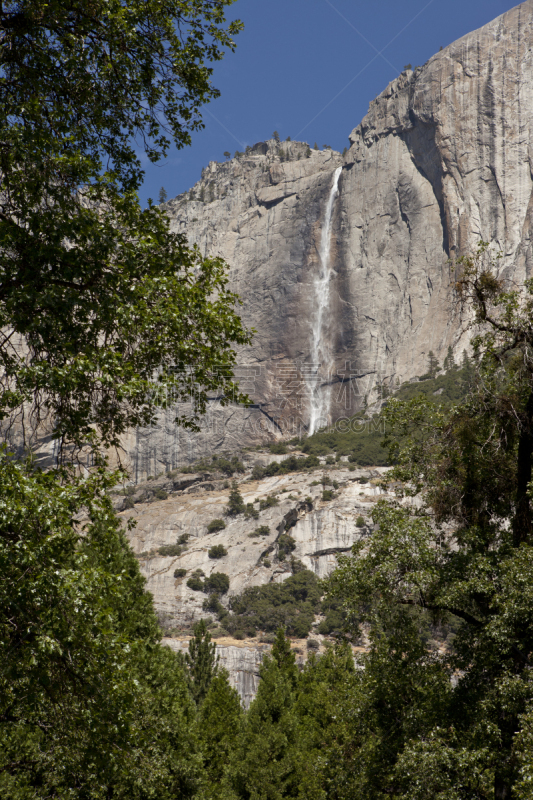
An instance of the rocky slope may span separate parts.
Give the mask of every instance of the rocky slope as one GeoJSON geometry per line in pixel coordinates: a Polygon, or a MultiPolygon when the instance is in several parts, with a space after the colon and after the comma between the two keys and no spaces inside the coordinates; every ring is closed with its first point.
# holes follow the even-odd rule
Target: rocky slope
{"type": "Polygon", "coordinates": [[[242,384],[254,400],[255,408],[222,410],[214,404],[200,437],[175,431],[170,411],[155,432],[137,432],[125,443],[138,477],[220,449],[232,450],[242,444],[305,431],[309,422],[311,389],[317,380],[330,395],[328,406],[333,420],[353,413],[371,393],[375,381],[396,382],[424,372],[430,348],[442,359],[449,345],[460,352],[469,341],[449,290],[452,276],[448,259],[472,250],[481,237],[502,251],[501,271],[518,282],[531,272],[533,62],[533,0],[529,0],[433,56],[424,66],[404,72],[371,103],[368,114],[350,136],[351,145],[344,157],[332,151],[317,152],[298,142],[264,142],[226,163],[210,163],[196,187],[165,204],[175,230],[184,232],[204,253],[222,255],[231,266],[231,285],[243,298],[242,314],[246,324],[258,330],[253,345],[240,354],[242,384]],[[317,319],[317,293],[326,211],[337,167],[341,166],[338,194],[331,209],[329,295],[321,332],[330,356],[312,364],[312,331],[317,319]]]}
{"type": "MultiPolygon", "coordinates": [[[[370,532],[372,507],[382,490],[368,478],[372,476],[378,479],[384,469],[349,471],[347,465],[328,470],[328,478],[340,485],[331,501],[322,501],[321,471],[289,474],[253,481],[249,472],[239,479],[239,487],[245,503],[253,503],[259,514],[258,519],[225,516],[230,489],[223,487],[224,481],[205,480],[206,475],[185,476],[153,482],[154,489],[165,487],[169,492],[168,499],[133,503],[135,508],[123,510],[122,515],[135,521],[135,527],[129,535],[131,545],[140,562],[141,570],[166,628],[188,628],[205,614],[201,609],[206,594],[190,589],[185,582],[195,570],[201,569],[206,576],[221,571],[229,576],[230,588],[223,602],[248,587],[283,580],[292,574],[289,562],[277,560],[277,538],[288,529],[297,546],[292,555],[320,578],[326,577],[336,565],[336,554],[349,551],[355,541],[370,532]],[[175,544],[184,533],[190,537],[181,555],[160,555],[160,548],[175,544]],[[229,553],[221,559],[211,559],[207,553],[213,545],[223,545],[229,553]],[[225,520],[226,528],[216,533],[208,533],[207,525],[216,518],[225,520]],[[260,500],[266,501],[269,496],[277,498],[277,504],[259,511],[260,500]],[[267,535],[249,537],[261,525],[270,529],[267,535]],[[181,578],[174,578],[175,569],[186,569],[187,575],[181,578]],[[365,527],[358,528],[355,521],[359,515],[365,519],[365,527]]],[[[117,499],[118,507],[125,501],[117,499]]],[[[146,497],[146,488],[140,490],[146,497]]]]}
{"type": "MultiPolygon", "coordinates": [[[[224,572],[229,578],[229,592],[220,599],[227,606],[231,597],[247,587],[282,581],[292,574],[294,559],[323,579],[335,568],[338,553],[347,553],[354,542],[369,535],[372,529],[371,513],[374,503],[385,494],[377,484],[385,470],[349,469],[346,463],[327,468],[327,477],[339,485],[332,500],[322,501],[322,470],[295,473],[253,481],[249,468],[255,463],[275,460],[270,455],[254,453],[248,460],[248,470],[239,479],[239,487],[245,502],[252,503],[258,511],[262,500],[276,496],[277,504],[261,510],[257,519],[246,519],[242,514],[234,518],[224,516],[230,494],[226,481],[205,473],[161,477],[139,487],[133,495],[114,497],[117,508],[134,505],[120,512],[123,519],[134,518],[136,526],[128,535],[163,626],[168,631],[163,643],[179,652],[187,648],[191,627],[198,618],[211,618],[215,627],[215,617],[201,608],[207,594],[187,587],[187,579],[198,569],[207,577],[215,572],[224,572]],[[280,559],[277,542],[287,530],[297,545],[290,558],[280,559]],[[185,533],[189,537],[181,555],[160,554],[159,550],[176,544],[185,533]],[[218,517],[226,520],[226,529],[209,534],[207,524],[218,517]],[[209,549],[216,544],[223,545],[228,554],[219,559],[209,558],[209,549]],[[250,536],[260,525],[269,528],[266,535],[250,536]],[[181,578],[173,575],[177,569],[187,570],[181,578]],[[357,527],[358,517],[363,517],[364,525],[357,527]],[[162,493],[168,493],[168,498],[157,500],[162,493]]],[[[261,660],[270,647],[256,637],[237,642],[226,634],[217,637],[217,649],[221,665],[229,671],[231,683],[238,691],[245,706],[249,705],[257,689],[261,660]]],[[[300,662],[306,658],[307,642],[297,640],[292,643],[300,662]]],[[[322,646],[324,637],[316,633],[317,618],[312,636],[322,646]]]]}

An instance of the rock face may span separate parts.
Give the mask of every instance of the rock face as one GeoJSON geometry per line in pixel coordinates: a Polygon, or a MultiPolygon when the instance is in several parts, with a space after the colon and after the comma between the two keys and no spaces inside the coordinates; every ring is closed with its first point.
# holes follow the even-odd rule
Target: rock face
{"type": "Polygon", "coordinates": [[[337,554],[349,551],[354,542],[369,533],[371,508],[382,491],[373,482],[359,483],[372,475],[379,477],[384,469],[350,471],[340,466],[327,475],[341,485],[334,500],[324,502],[318,473],[297,473],[267,478],[260,481],[242,480],[239,487],[245,503],[254,503],[256,508],[270,495],[278,497],[278,504],[261,510],[257,519],[246,519],[242,514],[234,518],[225,516],[230,489],[200,481],[183,490],[172,492],[166,500],[134,504],[134,508],[122,512],[125,519],[134,518],[136,525],[128,537],[165,628],[188,627],[206,615],[201,606],[207,595],[187,587],[187,580],[195,570],[201,569],[206,576],[218,571],[229,575],[230,589],[221,600],[226,606],[232,595],[239,594],[247,587],[283,580],[292,574],[289,562],[277,560],[277,538],[288,529],[297,546],[292,555],[321,578],[326,577],[335,567],[337,554]],[[158,552],[161,547],[175,545],[182,534],[190,536],[185,549],[178,555],[163,555],[158,552]],[[214,533],[208,533],[207,525],[216,518],[225,520],[226,528],[214,533]],[[215,545],[223,545],[227,552],[222,558],[210,559],[209,550],[215,545]],[[261,525],[269,529],[267,535],[249,536],[261,525]],[[365,527],[357,528],[356,521],[359,515],[366,521],[365,527]],[[186,569],[186,576],[175,578],[174,574],[177,569],[186,569]]]}
{"type": "Polygon", "coordinates": [[[139,476],[221,449],[229,450],[265,437],[305,432],[310,419],[310,393],[317,384],[327,393],[330,416],[334,420],[358,410],[376,381],[406,380],[425,371],[429,349],[442,359],[449,345],[460,355],[468,340],[450,290],[451,274],[448,258],[473,250],[480,238],[492,242],[502,253],[501,270],[518,283],[531,272],[533,74],[533,0],[528,0],[482,28],[466,36],[432,57],[424,66],[403,73],[371,103],[368,114],[350,136],[351,146],[344,158],[336,152],[310,150],[304,143],[269,141],[224,164],[210,163],[196,187],[165,204],[175,231],[182,231],[207,254],[222,255],[231,266],[231,285],[243,298],[242,314],[245,324],[258,330],[253,345],[240,354],[242,384],[254,400],[255,408],[222,410],[213,405],[202,436],[187,435],[173,429],[170,411],[156,432],[139,432],[125,444],[139,476]],[[329,296],[322,327],[330,363],[312,364],[312,330],[317,318],[316,284],[322,269],[320,254],[326,211],[337,167],[341,166],[339,193],[331,208],[329,296]]]}
{"type": "MultiPolygon", "coordinates": [[[[271,496],[278,497],[278,504],[261,510],[258,519],[246,519],[242,514],[233,519],[224,516],[229,494],[217,481],[205,481],[203,475],[177,477],[171,481],[157,480],[140,489],[134,498],[152,496],[164,486],[170,492],[167,499],[138,503],[122,512],[124,519],[134,517],[137,526],[127,534],[137,558],[163,627],[170,633],[162,641],[176,651],[186,651],[190,634],[184,634],[198,619],[215,617],[201,607],[207,595],[187,587],[187,579],[198,569],[207,577],[215,572],[224,572],[229,578],[229,592],[220,598],[227,607],[231,598],[248,587],[283,581],[292,574],[291,559],[279,560],[277,539],[286,532],[294,539],[295,548],[291,555],[322,579],[336,567],[338,554],[348,552],[356,541],[368,536],[372,529],[371,513],[374,503],[384,492],[377,484],[385,469],[349,471],[343,464],[328,471],[328,478],[340,485],[331,501],[322,501],[322,486],[317,480],[322,474],[315,472],[297,473],[251,481],[249,472],[242,477],[239,487],[245,502],[258,504],[271,496]],[[175,544],[184,533],[190,537],[181,555],[163,555],[157,550],[175,544]],[[227,521],[223,530],[210,534],[207,530],[208,523],[221,517],[227,521]],[[227,554],[215,560],[209,557],[209,550],[214,544],[223,545],[227,554]],[[260,526],[268,528],[267,535],[249,536],[260,526]],[[176,569],[187,570],[183,577],[174,577],[176,569]]],[[[271,648],[255,639],[235,641],[226,636],[216,641],[221,666],[228,670],[231,684],[236,688],[246,708],[256,694],[259,681],[259,670],[264,654],[271,648]]],[[[305,660],[306,642],[297,640],[292,643],[299,664],[305,660]]],[[[313,632],[312,636],[320,641],[324,638],[313,632]]],[[[117,506],[124,501],[116,498],[117,506]]]]}

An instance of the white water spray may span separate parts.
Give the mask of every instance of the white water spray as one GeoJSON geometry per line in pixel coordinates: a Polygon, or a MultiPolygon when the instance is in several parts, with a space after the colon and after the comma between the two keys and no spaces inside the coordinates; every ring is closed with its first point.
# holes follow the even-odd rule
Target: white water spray
{"type": "Polygon", "coordinates": [[[311,338],[311,373],[308,380],[308,386],[310,397],[310,412],[309,435],[313,434],[316,430],[328,424],[328,419],[331,397],[331,386],[321,384],[320,372],[328,371],[332,361],[331,345],[326,333],[326,327],[330,301],[331,257],[331,226],[334,203],[339,192],[338,185],[342,167],[338,167],[335,172],[333,183],[326,208],[322,231],[320,249],[320,271],[314,282],[314,312],[311,324],[312,329],[311,338]]]}

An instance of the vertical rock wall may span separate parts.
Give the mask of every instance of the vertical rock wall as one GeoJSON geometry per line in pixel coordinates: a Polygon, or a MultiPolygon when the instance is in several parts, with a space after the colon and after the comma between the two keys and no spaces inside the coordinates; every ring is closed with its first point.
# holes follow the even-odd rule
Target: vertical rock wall
{"type": "Polygon", "coordinates": [[[243,322],[257,331],[253,345],[240,353],[244,386],[254,400],[255,409],[212,409],[204,434],[184,438],[165,417],[157,431],[139,432],[126,443],[138,476],[218,450],[230,450],[266,437],[304,433],[310,417],[305,384],[310,367],[311,321],[315,312],[313,284],[318,269],[322,224],[335,169],[343,164],[332,220],[330,307],[326,329],[331,341],[332,419],[350,415],[361,406],[376,380],[403,381],[425,371],[429,349],[442,360],[450,344],[460,356],[469,338],[452,297],[450,258],[473,250],[480,238],[492,242],[503,254],[501,269],[510,278],[520,283],[531,271],[533,63],[533,0],[528,0],[482,28],[462,38],[413,71],[404,72],[371,103],[368,114],[350,136],[351,146],[345,157],[331,151],[310,151],[305,143],[269,141],[224,164],[211,163],[194,189],[165,204],[175,230],[184,232],[207,254],[222,255],[231,266],[231,286],[243,297],[243,322]]]}

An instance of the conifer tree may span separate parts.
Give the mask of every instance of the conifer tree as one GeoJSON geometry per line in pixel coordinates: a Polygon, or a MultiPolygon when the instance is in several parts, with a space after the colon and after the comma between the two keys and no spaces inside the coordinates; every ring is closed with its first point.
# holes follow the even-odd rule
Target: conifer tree
{"type": "Polygon", "coordinates": [[[229,685],[227,671],[221,668],[213,678],[199,712],[198,719],[198,730],[207,781],[206,797],[220,798],[221,788],[225,773],[233,750],[240,735],[243,722],[244,714],[237,691],[229,685]]]}
{"type": "Polygon", "coordinates": [[[226,509],[226,514],[229,516],[236,516],[239,514],[244,512],[246,508],[236,480],[232,480],[231,489],[228,502],[226,509]]]}
{"type": "Polygon", "coordinates": [[[298,725],[294,708],[295,694],[298,672],[293,655],[282,631],[278,632],[271,656],[266,656],[260,670],[260,682],[257,695],[252,703],[228,772],[228,785],[238,798],[262,797],[267,798],[298,797],[301,773],[298,746],[298,725]]]}
{"type": "Polygon", "coordinates": [[[274,131],[273,136],[274,139],[277,144],[281,143],[280,142],[280,136],[278,132],[279,131],[274,131]]]}
{"type": "Polygon", "coordinates": [[[197,705],[201,705],[208,692],[210,684],[218,671],[219,658],[216,654],[216,645],[211,642],[211,637],[208,631],[206,621],[202,619],[193,628],[193,637],[190,641],[188,651],[185,655],[185,660],[188,670],[188,683],[190,691],[197,705]]]}
{"type": "Polygon", "coordinates": [[[439,364],[438,360],[431,349],[428,354],[428,374],[433,378],[435,377],[439,369],[439,364]]]}
{"type": "Polygon", "coordinates": [[[447,352],[446,356],[443,363],[443,370],[448,371],[455,368],[455,364],[453,352],[451,346],[449,346],[447,352]]]}

